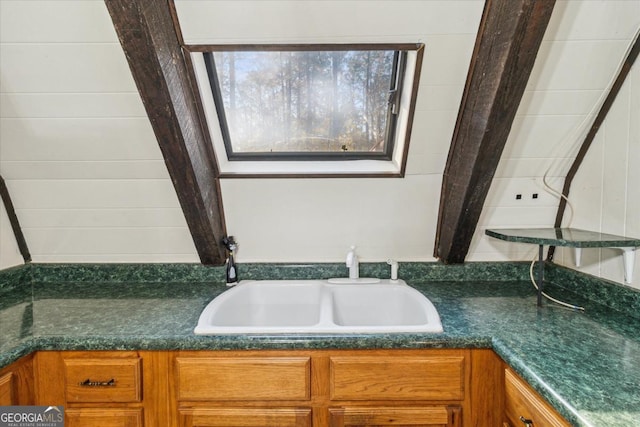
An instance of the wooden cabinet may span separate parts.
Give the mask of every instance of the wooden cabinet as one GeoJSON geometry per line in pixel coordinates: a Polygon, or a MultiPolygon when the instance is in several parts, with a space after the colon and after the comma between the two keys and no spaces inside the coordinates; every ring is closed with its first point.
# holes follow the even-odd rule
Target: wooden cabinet
{"type": "Polygon", "coordinates": [[[113,402],[140,402],[142,393],[141,375],[141,359],[137,357],[117,358],[105,356],[100,358],[85,358],[67,357],[63,358],[65,373],[65,396],[67,403],[81,402],[88,403],[100,402],[104,403],[113,402]]]}
{"type": "Polygon", "coordinates": [[[66,417],[66,425],[73,427],[77,426],[88,427],[92,426],[109,427],[143,427],[143,417],[142,408],[136,407],[92,405],[91,407],[73,407],[74,403],[108,404],[117,403],[136,403],[141,401],[142,389],[140,370],[141,360],[138,356],[124,357],[113,357],[108,354],[101,357],[91,357],[63,356],[65,383],[65,399],[67,404],[66,417]]]}
{"type": "MultiPolygon", "coordinates": [[[[35,370],[38,381],[36,400],[40,405],[62,405],[65,409],[65,425],[69,427],[144,427],[146,412],[154,421],[157,417],[153,414],[160,408],[150,398],[147,403],[143,398],[143,357],[137,352],[118,351],[106,352],[99,351],[89,352],[72,351],[72,352],[38,352],[35,361],[35,370]]],[[[151,391],[150,396],[156,395],[151,391]]]]}
{"type": "Polygon", "coordinates": [[[14,376],[13,372],[9,370],[0,376],[0,406],[9,406],[15,404],[14,391],[14,376]]]}
{"type": "Polygon", "coordinates": [[[505,425],[513,427],[569,427],[570,425],[527,384],[509,369],[505,369],[505,425]]]}
{"type": "Polygon", "coordinates": [[[425,406],[423,407],[359,407],[329,408],[330,417],[329,418],[331,427],[383,426],[399,426],[452,427],[461,427],[461,408],[458,406],[435,406],[431,407],[425,406]]]}
{"type": "Polygon", "coordinates": [[[265,357],[194,357],[182,358],[176,358],[178,401],[237,401],[254,401],[258,400],[271,401],[296,400],[307,401],[310,397],[310,368],[311,360],[310,356],[294,357],[265,357]]]}
{"type": "Polygon", "coordinates": [[[143,416],[142,409],[136,408],[72,408],[65,409],[66,426],[97,427],[143,427],[143,416]]]}
{"type": "Polygon", "coordinates": [[[23,405],[33,405],[34,380],[33,369],[33,357],[30,355],[0,370],[0,406],[23,405]]]}
{"type": "Polygon", "coordinates": [[[493,351],[486,349],[425,349],[421,350],[307,350],[171,351],[40,351],[0,370],[0,405],[41,405],[64,406],[67,427],[115,427],[314,426],[318,427],[361,426],[493,427],[499,425],[525,427],[528,419],[537,427],[564,427],[570,425],[523,381],[512,372],[493,351]]]}
{"type": "Polygon", "coordinates": [[[332,400],[359,400],[366,401],[383,399],[388,400],[463,400],[465,388],[465,355],[436,355],[430,356],[428,351],[420,354],[399,357],[392,354],[381,356],[368,356],[364,353],[351,356],[330,356],[330,395],[332,400]]]}
{"type": "Polygon", "coordinates": [[[174,359],[174,375],[178,425],[182,427],[229,426],[356,426],[393,425],[458,427],[462,424],[465,407],[471,420],[469,388],[470,374],[470,350],[302,350],[290,351],[179,352],[174,359]]]}
{"type": "Polygon", "coordinates": [[[175,358],[175,374],[176,398],[178,405],[178,425],[186,427],[241,426],[312,426],[311,391],[311,356],[307,354],[295,355],[263,353],[263,355],[247,356],[247,353],[207,352],[201,354],[192,352],[175,358]]]}
{"type": "Polygon", "coordinates": [[[462,407],[470,408],[467,396],[470,353],[465,351],[438,351],[430,350],[398,354],[383,352],[354,352],[343,355],[329,356],[329,423],[331,427],[385,425],[428,426],[452,427],[462,425],[462,407]]]}
{"type": "Polygon", "coordinates": [[[181,422],[180,426],[197,427],[279,427],[284,426],[309,427],[312,425],[311,408],[261,408],[239,407],[237,408],[188,408],[180,410],[181,422]]]}

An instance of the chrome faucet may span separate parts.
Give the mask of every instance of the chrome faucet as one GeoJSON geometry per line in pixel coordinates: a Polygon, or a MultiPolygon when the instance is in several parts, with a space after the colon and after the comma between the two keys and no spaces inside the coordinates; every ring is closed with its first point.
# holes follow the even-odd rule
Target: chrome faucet
{"type": "Polygon", "coordinates": [[[359,260],[355,250],[356,248],[355,246],[351,246],[351,250],[348,253],[346,259],[346,265],[349,270],[349,279],[355,279],[359,278],[359,260]]]}
{"type": "Polygon", "coordinates": [[[228,251],[229,253],[228,257],[226,261],[226,282],[227,286],[232,286],[237,284],[238,280],[237,271],[237,267],[234,258],[234,252],[236,251],[238,246],[233,236],[225,236],[222,240],[222,242],[228,251]]]}

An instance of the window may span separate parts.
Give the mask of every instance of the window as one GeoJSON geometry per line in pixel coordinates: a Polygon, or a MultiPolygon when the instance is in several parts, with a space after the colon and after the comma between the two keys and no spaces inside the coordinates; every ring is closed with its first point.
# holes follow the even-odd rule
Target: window
{"type": "Polygon", "coordinates": [[[423,45],[263,45],[259,46],[205,46],[192,54],[205,110],[222,175],[287,174],[318,174],[333,175],[369,173],[402,176],[415,100],[423,45]]]}
{"type": "Polygon", "coordinates": [[[401,69],[406,61],[406,53],[392,50],[378,50],[310,51],[234,51],[205,53],[205,61],[229,160],[265,159],[302,160],[330,159],[339,160],[371,158],[391,158],[393,143],[392,135],[398,110],[396,96],[402,83],[401,69]]]}

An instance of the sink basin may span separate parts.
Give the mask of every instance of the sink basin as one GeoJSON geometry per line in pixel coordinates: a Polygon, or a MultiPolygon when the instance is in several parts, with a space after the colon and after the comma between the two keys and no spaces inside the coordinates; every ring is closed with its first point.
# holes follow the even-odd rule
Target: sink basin
{"type": "Polygon", "coordinates": [[[281,281],[259,281],[240,284],[216,298],[206,307],[201,316],[196,333],[203,327],[228,328],[230,333],[235,330],[247,332],[285,328],[290,332],[300,328],[307,328],[319,323],[321,311],[321,302],[323,295],[323,287],[321,282],[281,281]]]}
{"type": "Polygon", "coordinates": [[[442,332],[442,325],[436,309],[424,295],[409,286],[402,280],[377,280],[351,282],[342,280],[337,283],[326,280],[244,281],[212,300],[202,312],[194,332],[200,335],[237,334],[330,333],[335,334],[359,333],[442,332]]]}
{"type": "Polygon", "coordinates": [[[419,292],[409,286],[393,285],[386,285],[347,285],[334,288],[332,292],[333,302],[333,319],[336,324],[342,326],[352,326],[377,328],[381,326],[414,327],[420,328],[424,325],[439,323],[439,316],[430,301],[419,292]]]}

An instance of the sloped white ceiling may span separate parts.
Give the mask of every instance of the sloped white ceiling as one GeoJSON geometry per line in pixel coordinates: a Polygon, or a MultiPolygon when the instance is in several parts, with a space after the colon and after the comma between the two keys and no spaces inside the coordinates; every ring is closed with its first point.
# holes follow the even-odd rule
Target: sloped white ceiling
{"type": "MultiPolygon", "coordinates": [[[[0,172],[6,180],[34,262],[118,262],[199,261],[157,143],[108,13],[103,1],[2,1],[0,5],[0,172]]],[[[19,258],[12,249],[0,253],[0,265],[11,265],[19,258]]],[[[4,228],[0,231],[2,240],[13,238],[11,230],[4,228]]]]}
{"type": "Polygon", "coordinates": [[[484,1],[386,1],[367,2],[357,1],[261,1],[248,2],[226,1],[176,1],[176,8],[186,44],[250,43],[330,43],[421,42],[425,44],[425,52],[405,179],[240,180],[224,179],[222,185],[228,230],[237,236],[241,246],[238,258],[260,261],[340,261],[351,245],[357,245],[364,260],[385,260],[390,257],[406,260],[432,260],[441,179],[483,7],[484,1]]]}
{"type": "MultiPolygon", "coordinates": [[[[11,192],[35,262],[199,261],[153,134],[103,1],[0,0],[0,170],[11,192]]],[[[349,1],[175,0],[186,43],[425,42],[426,48],[406,177],[402,179],[224,180],[222,186],[228,231],[240,241],[239,261],[341,261],[350,245],[358,245],[363,261],[396,259],[432,261],[441,179],[484,1],[478,0],[349,1]]],[[[539,180],[553,157],[572,157],[568,151],[555,151],[597,102],[640,21],[640,0],[559,0],[494,182],[469,255],[470,260],[528,259],[531,249],[489,240],[481,236],[485,227],[552,225],[558,200],[543,191],[539,180]],[[517,202],[514,194],[524,194],[517,202]]],[[[0,220],[0,239],[4,242],[13,237],[0,220]]],[[[0,266],[9,258],[6,249],[0,256],[0,266]]],[[[552,175],[563,175],[563,167],[556,167],[552,175]]]]}
{"type": "Polygon", "coordinates": [[[469,260],[489,259],[506,256],[511,259],[531,259],[537,250],[527,245],[508,244],[484,236],[484,229],[494,227],[553,226],[559,199],[544,189],[542,178],[546,171],[553,188],[561,191],[566,173],[606,94],[605,90],[616,76],[618,68],[633,37],[640,26],[640,1],[572,1],[557,2],[548,28],[504,151],[471,247],[469,260]],[[522,194],[522,199],[516,200],[516,194],[522,194]],[[535,192],[540,196],[536,199],[531,198],[535,192]]]}

